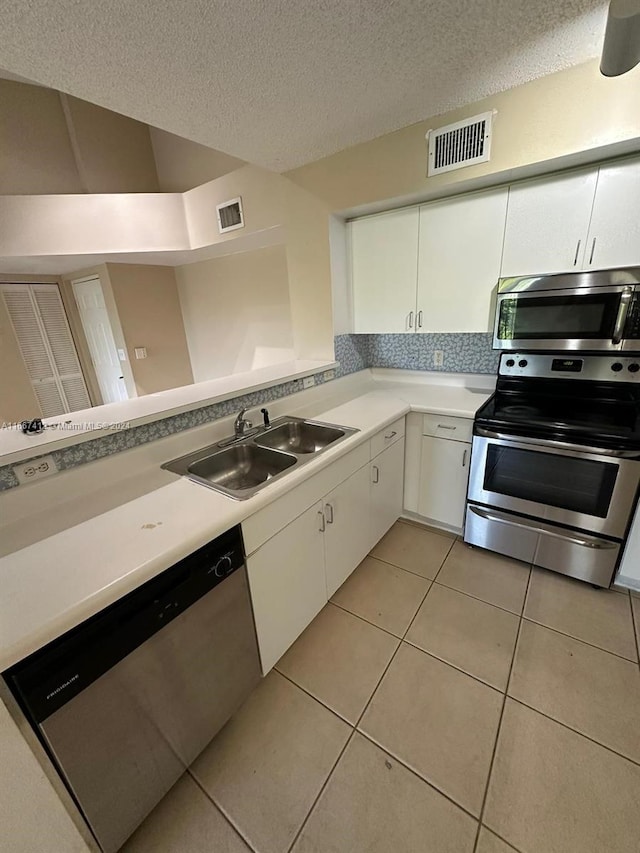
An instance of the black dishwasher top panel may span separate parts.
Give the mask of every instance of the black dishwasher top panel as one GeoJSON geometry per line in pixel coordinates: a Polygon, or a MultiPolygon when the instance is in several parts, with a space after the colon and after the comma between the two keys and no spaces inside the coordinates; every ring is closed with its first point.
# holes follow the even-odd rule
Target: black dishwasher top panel
{"type": "Polygon", "coordinates": [[[48,717],[225,579],[244,565],[245,558],[240,526],[236,526],[162,572],[102,611],[64,634],[3,673],[4,678],[25,711],[40,724],[48,717]]]}

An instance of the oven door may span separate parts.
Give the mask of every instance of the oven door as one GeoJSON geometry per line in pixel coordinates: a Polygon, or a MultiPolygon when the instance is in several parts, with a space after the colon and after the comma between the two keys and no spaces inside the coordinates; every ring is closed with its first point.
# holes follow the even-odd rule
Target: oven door
{"type": "Polygon", "coordinates": [[[519,513],[555,523],[620,539],[624,538],[635,502],[640,474],[640,454],[631,454],[636,458],[624,458],[629,452],[597,451],[552,441],[512,438],[476,428],[483,435],[475,435],[473,439],[468,499],[474,502],[519,513]]]}
{"type": "Polygon", "coordinates": [[[623,336],[635,288],[628,286],[609,286],[605,287],[586,287],[524,292],[506,292],[498,295],[493,344],[494,348],[506,350],[578,350],[621,351],[624,347],[623,336]]]}

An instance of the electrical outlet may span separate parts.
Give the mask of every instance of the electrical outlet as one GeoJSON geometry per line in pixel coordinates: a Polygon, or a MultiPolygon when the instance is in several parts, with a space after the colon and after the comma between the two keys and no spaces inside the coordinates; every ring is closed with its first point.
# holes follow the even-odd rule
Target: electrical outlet
{"type": "Polygon", "coordinates": [[[335,371],[334,369],[330,369],[326,371],[325,371],[323,375],[324,382],[325,381],[329,381],[334,379],[335,377],[335,371]]]}
{"type": "Polygon", "coordinates": [[[315,380],[314,376],[308,376],[303,378],[303,388],[306,389],[312,388],[315,384],[315,380]]]}
{"type": "Polygon", "coordinates": [[[433,355],[433,367],[444,367],[444,352],[441,350],[434,350],[433,355]]]}
{"type": "Polygon", "coordinates": [[[20,484],[25,484],[51,475],[58,472],[54,459],[50,454],[13,467],[13,470],[20,484]]]}

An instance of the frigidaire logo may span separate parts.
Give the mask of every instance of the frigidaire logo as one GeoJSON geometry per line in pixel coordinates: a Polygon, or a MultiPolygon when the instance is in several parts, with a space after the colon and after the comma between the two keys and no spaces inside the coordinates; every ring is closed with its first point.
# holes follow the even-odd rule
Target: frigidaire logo
{"type": "Polygon", "coordinates": [[[77,673],[46,696],[46,699],[49,700],[58,694],[69,686],[79,678],[79,673],[77,673]]]}

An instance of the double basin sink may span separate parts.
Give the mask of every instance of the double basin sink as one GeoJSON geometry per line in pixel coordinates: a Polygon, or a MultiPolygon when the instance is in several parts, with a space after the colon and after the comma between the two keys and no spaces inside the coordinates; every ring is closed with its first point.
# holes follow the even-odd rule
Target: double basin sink
{"type": "Polygon", "coordinates": [[[310,461],[325,450],[355,434],[359,430],[300,418],[285,416],[273,422],[269,427],[251,431],[246,437],[227,440],[163,464],[162,468],[181,475],[238,500],[247,499],[272,482],[310,461]]]}

